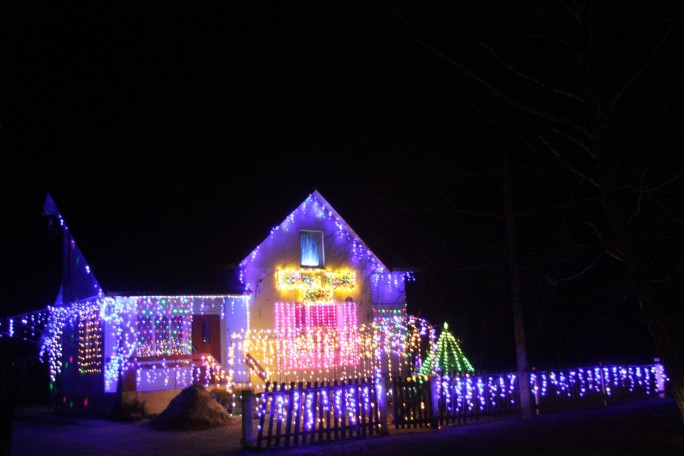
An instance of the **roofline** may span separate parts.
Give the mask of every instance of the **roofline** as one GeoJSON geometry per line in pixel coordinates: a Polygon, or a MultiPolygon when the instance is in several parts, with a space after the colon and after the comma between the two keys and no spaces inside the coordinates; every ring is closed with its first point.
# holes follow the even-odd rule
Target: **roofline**
{"type": "Polygon", "coordinates": [[[374,252],[346,221],[334,208],[315,188],[311,194],[322,201],[331,211],[344,225],[347,230],[372,254],[374,258],[385,270],[394,272],[394,270],[387,267],[374,252]]]}

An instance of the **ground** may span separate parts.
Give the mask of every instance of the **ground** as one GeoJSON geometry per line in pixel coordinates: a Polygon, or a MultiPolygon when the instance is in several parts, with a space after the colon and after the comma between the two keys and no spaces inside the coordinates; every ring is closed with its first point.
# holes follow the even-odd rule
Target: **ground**
{"type": "MultiPolygon", "coordinates": [[[[298,455],[318,454],[325,452],[326,456],[371,454],[376,455],[410,456],[438,454],[519,455],[684,455],[684,428],[675,403],[670,399],[651,399],[599,410],[568,412],[525,419],[512,418],[477,421],[436,430],[390,430],[390,435],[346,442],[312,446],[303,448],[268,451],[267,454],[298,455]]],[[[249,455],[255,453],[240,448],[241,426],[237,423],[224,427],[200,431],[159,431],[152,428],[147,420],[136,422],[117,422],[93,419],[80,419],[55,415],[50,409],[43,407],[15,408],[13,415],[12,456],[51,454],[55,456],[108,455],[112,456],[138,454],[149,456],[166,456],[190,454],[194,456],[249,455]]]]}

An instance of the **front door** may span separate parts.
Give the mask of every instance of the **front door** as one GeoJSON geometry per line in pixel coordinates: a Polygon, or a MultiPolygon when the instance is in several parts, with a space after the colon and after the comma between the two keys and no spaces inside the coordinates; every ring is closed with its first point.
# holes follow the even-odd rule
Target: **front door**
{"type": "Polygon", "coordinates": [[[220,315],[193,315],[192,332],[193,353],[210,353],[219,363],[221,362],[220,327],[220,315]]]}

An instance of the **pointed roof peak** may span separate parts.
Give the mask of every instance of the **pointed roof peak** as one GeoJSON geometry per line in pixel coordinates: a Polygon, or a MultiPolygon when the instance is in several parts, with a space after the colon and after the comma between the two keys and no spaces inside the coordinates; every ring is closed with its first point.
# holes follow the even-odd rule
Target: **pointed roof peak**
{"type": "Polygon", "coordinates": [[[60,233],[62,237],[62,284],[57,302],[63,297],[63,301],[72,302],[92,297],[102,296],[104,293],[98,281],[95,277],[75,241],[50,193],[47,192],[42,211],[43,216],[48,217],[48,227],[56,232],[60,233]]]}
{"type": "MultiPolygon", "coordinates": [[[[318,190],[314,189],[288,216],[283,219],[281,223],[273,227],[269,235],[264,241],[272,237],[279,231],[287,231],[291,223],[293,223],[297,215],[303,213],[313,210],[318,217],[326,217],[335,221],[341,233],[353,241],[357,246],[361,247],[370,262],[374,264],[376,269],[388,272],[391,271],[376,255],[353,229],[318,190]]],[[[242,266],[246,265],[249,261],[254,259],[261,246],[261,242],[251,253],[244,258],[240,264],[242,266]]]]}

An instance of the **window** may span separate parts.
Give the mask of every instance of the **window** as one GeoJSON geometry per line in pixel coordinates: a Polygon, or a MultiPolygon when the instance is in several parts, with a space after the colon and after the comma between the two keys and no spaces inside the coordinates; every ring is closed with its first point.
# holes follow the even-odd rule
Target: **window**
{"type": "Polygon", "coordinates": [[[324,267],[325,264],[324,257],[323,233],[318,231],[300,231],[301,249],[301,267],[324,267]]]}
{"type": "Polygon", "coordinates": [[[185,334],[188,334],[188,327],[191,323],[191,319],[186,316],[178,315],[169,316],[156,314],[157,315],[139,315],[137,318],[137,328],[138,338],[137,351],[136,356],[143,357],[158,356],[168,354],[188,354],[190,349],[189,340],[185,340],[185,334]]]}
{"type": "Polygon", "coordinates": [[[211,342],[211,332],[210,321],[206,320],[202,322],[202,341],[203,343],[207,343],[211,342]]]}

